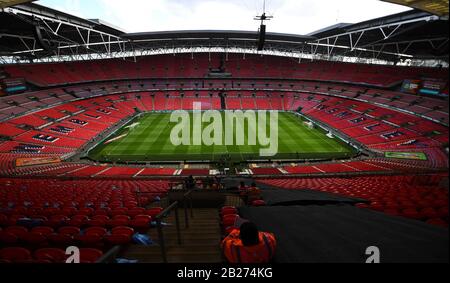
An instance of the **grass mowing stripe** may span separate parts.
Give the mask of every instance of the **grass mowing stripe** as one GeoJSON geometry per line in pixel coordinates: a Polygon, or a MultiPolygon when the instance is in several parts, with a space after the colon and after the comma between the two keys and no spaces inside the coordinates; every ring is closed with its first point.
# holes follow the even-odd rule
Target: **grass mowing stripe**
{"type": "Polygon", "coordinates": [[[157,126],[159,120],[163,119],[165,117],[162,115],[155,115],[153,116],[145,116],[145,118],[140,121],[140,125],[136,128],[135,128],[130,136],[130,141],[127,146],[124,150],[124,153],[128,155],[133,155],[138,154],[142,152],[148,148],[148,144],[150,140],[148,139],[148,135],[153,132],[157,129],[156,124],[157,126]]]}
{"type": "MultiPolygon", "coordinates": [[[[188,160],[216,160],[229,154],[233,160],[239,161],[254,158],[261,159],[259,155],[260,145],[252,146],[247,144],[249,127],[248,122],[244,124],[245,145],[183,146],[172,146],[170,139],[171,130],[175,123],[170,123],[170,113],[150,113],[140,118],[138,126],[130,130],[129,135],[118,142],[106,145],[98,145],[99,150],[91,150],[91,157],[98,160],[107,153],[113,158],[132,161],[160,161],[165,160],[169,161],[188,160]]],[[[319,129],[308,129],[299,117],[291,113],[279,112],[279,153],[278,158],[296,158],[295,153],[298,152],[304,154],[298,158],[308,157],[331,158],[342,156],[346,153],[352,153],[346,146],[336,139],[330,139],[319,129]]],[[[257,129],[251,126],[251,133],[257,134],[257,129]]],[[[270,119],[268,115],[267,120],[269,124],[270,119]]],[[[191,135],[193,127],[191,122],[191,135]]],[[[236,140],[236,132],[233,139],[236,140]]],[[[208,125],[204,122],[203,127],[208,125]]]]}
{"type": "Polygon", "coordinates": [[[281,140],[286,140],[286,144],[291,152],[295,152],[296,151],[301,153],[304,152],[315,151],[314,147],[318,141],[309,137],[311,137],[308,129],[302,124],[297,120],[295,116],[290,114],[284,116],[284,119],[282,120],[283,134],[290,138],[283,139],[281,140]],[[297,130],[288,130],[293,127],[297,127],[297,130]]]}
{"type": "Polygon", "coordinates": [[[170,132],[171,127],[166,127],[169,123],[170,119],[168,115],[161,115],[161,118],[157,120],[157,125],[159,129],[156,133],[152,131],[147,133],[147,138],[151,136],[152,140],[154,136],[155,137],[153,142],[151,144],[146,151],[146,155],[155,154],[161,150],[161,145],[163,146],[164,145],[163,141],[168,141],[166,140],[171,138],[167,135],[167,133],[168,129],[170,132]]]}
{"type": "MultiPolygon", "coordinates": [[[[306,130],[310,131],[311,135],[314,137],[316,141],[320,141],[321,142],[316,142],[315,147],[316,145],[316,151],[319,152],[318,148],[324,152],[328,152],[331,150],[335,152],[342,152],[343,146],[338,142],[329,138],[324,134],[319,131],[321,130],[315,129],[310,129],[302,125],[306,130]]],[[[291,117],[294,119],[299,119],[292,114],[291,117]]]]}

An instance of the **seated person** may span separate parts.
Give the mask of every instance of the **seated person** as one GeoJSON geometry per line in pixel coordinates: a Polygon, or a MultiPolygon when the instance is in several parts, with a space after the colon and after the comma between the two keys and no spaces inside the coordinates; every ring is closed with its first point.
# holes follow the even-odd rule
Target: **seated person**
{"type": "Polygon", "coordinates": [[[233,263],[269,263],[272,259],[275,253],[276,247],[276,239],[272,233],[263,232],[259,232],[255,224],[250,222],[245,222],[240,227],[240,229],[233,230],[222,242],[222,246],[223,252],[228,262],[233,263]]]}

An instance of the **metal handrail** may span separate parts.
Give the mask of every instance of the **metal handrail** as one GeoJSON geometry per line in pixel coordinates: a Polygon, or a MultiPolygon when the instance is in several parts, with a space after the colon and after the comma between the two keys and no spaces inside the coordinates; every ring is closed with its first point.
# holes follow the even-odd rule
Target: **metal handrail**
{"type": "Polygon", "coordinates": [[[119,246],[114,246],[114,247],[110,249],[110,250],[99,258],[96,262],[97,263],[113,263],[121,249],[121,247],[119,246]]]}
{"type": "Polygon", "coordinates": [[[167,254],[165,244],[164,236],[162,228],[161,221],[164,218],[168,216],[168,214],[174,210],[175,214],[176,227],[177,231],[178,244],[180,245],[182,244],[181,237],[180,227],[179,223],[178,206],[179,205],[178,201],[175,201],[175,202],[165,209],[155,217],[156,222],[157,226],[159,242],[164,263],[167,263],[167,254]]]}

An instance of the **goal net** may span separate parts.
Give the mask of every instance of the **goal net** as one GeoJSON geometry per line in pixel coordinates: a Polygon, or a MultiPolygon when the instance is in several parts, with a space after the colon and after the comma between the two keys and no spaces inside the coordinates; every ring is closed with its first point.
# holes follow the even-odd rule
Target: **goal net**
{"type": "Polygon", "coordinates": [[[314,129],[314,124],[312,122],[308,121],[309,122],[304,122],[305,125],[310,129],[314,129]]]}

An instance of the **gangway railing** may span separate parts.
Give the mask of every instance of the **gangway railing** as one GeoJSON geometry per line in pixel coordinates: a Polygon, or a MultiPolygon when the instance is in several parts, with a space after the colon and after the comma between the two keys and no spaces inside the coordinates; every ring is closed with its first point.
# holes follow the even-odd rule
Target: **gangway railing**
{"type": "Polygon", "coordinates": [[[177,235],[178,244],[180,245],[182,244],[180,227],[178,211],[179,202],[177,201],[176,201],[166,208],[160,213],[155,217],[156,224],[158,233],[159,243],[163,260],[164,263],[167,263],[167,253],[163,231],[163,229],[162,220],[168,216],[171,212],[175,212],[175,221],[176,225],[177,235]]]}

